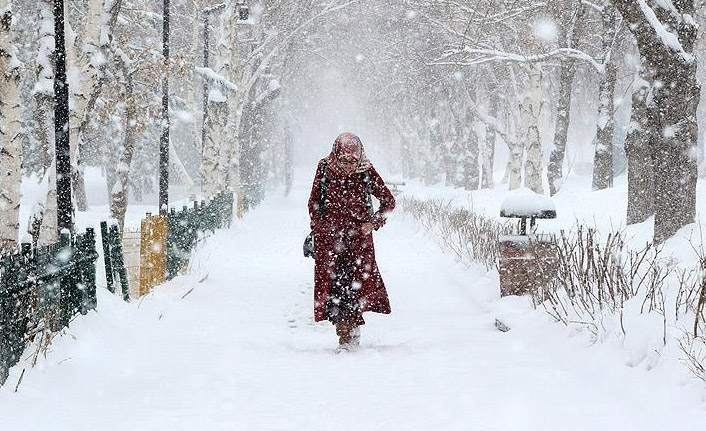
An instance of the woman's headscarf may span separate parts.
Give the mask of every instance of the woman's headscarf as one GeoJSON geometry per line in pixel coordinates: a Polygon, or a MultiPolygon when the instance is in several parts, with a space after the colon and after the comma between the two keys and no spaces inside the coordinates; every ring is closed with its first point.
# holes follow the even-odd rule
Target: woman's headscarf
{"type": "Polygon", "coordinates": [[[329,169],[333,170],[338,174],[346,175],[345,170],[339,165],[338,160],[343,157],[354,157],[358,159],[357,166],[349,173],[361,173],[371,168],[372,164],[366,156],[363,145],[359,137],[352,133],[348,132],[344,132],[339,135],[334,142],[331,153],[325,159],[328,165],[329,169]]]}

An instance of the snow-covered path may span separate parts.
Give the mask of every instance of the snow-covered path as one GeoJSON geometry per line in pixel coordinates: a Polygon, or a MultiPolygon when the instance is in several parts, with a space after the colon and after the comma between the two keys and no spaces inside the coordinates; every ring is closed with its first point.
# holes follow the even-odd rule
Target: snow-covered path
{"type": "Polygon", "coordinates": [[[302,187],[288,198],[271,198],[232,227],[209,239],[193,261],[192,273],[164,285],[138,303],[126,304],[101,289],[98,312],[76,320],[36,369],[28,369],[17,393],[13,392],[22,368],[15,368],[0,395],[0,428],[10,430],[393,430],[543,430],[698,430],[706,424],[706,406],[663,374],[627,367],[610,351],[588,346],[582,336],[568,337],[565,329],[534,312],[524,298],[498,299],[497,274],[464,267],[445,254],[408,218],[398,212],[376,236],[378,260],[392,300],[393,314],[385,316],[367,314],[360,351],[337,355],[333,351],[337,342],[332,325],[311,322],[313,261],[301,257],[301,244],[308,224],[304,207],[306,192],[302,187]],[[514,325],[509,333],[498,332],[492,324],[498,315],[514,325]]]}

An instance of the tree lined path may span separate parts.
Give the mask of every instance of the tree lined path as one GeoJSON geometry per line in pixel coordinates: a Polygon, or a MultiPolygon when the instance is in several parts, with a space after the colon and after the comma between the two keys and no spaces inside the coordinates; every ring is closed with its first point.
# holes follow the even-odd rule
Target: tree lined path
{"type": "Polygon", "coordinates": [[[230,230],[220,231],[206,242],[192,262],[192,274],[179,277],[138,302],[126,304],[101,289],[98,312],[76,320],[36,368],[27,370],[17,393],[13,393],[22,367],[16,367],[0,393],[0,415],[4,429],[202,430],[566,430],[632,430],[699,429],[706,418],[706,411],[693,392],[670,383],[661,373],[623,366],[623,361],[599,347],[589,347],[583,337],[568,338],[563,326],[549,322],[545,314],[533,313],[525,298],[498,299],[498,275],[475,268],[466,269],[443,252],[399,209],[376,235],[378,260],[390,294],[394,314],[385,316],[367,314],[360,351],[334,354],[337,342],[332,325],[312,323],[312,261],[301,256],[301,242],[308,224],[305,206],[308,184],[299,184],[288,198],[273,197],[249,213],[230,230]],[[493,327],[495,316],[503,316],[514,328],[506,334],[493,327]]]}

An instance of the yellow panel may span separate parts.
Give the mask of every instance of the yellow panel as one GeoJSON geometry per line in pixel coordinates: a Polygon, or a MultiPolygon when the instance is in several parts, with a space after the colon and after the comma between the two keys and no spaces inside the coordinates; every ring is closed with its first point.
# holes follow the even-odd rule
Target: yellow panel
{"type": "Polygon", "coordinates": [[[166,216],[162,215],[153,215],[142,220],[141,252],[140,291],[140,296],[147,294],[154,287],[165,282],[167,257],[166,239],[167,235],[168,225],[166,216]]]}

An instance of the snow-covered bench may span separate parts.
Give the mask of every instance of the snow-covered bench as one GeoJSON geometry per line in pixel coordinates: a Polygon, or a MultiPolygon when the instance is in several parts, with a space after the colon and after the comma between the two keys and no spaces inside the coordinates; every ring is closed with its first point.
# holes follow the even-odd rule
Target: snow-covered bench
{"type": "Polygon", "coordinates": [[[556,209],[554,203],[551,198],[538,194],[527,188],[520,188],[509,192],[501,205],[500,216],[507,218],[521,218],[520,235],[527,235],[526,224],[526,220],[530,218],[530,231],[532,232],[535,226],[535,219],[552,219],[556,218],[556,209]]]}
{"type": "Polygon", "coordinates": [[[392,194],[396,196],[397,195],[402,191],[397,188],[400,186],[405,186],[405,182],[403,181],[385,181],[386,185],[391,186],[391,190],[392,194]]]}
{"type": "Polygon", "coordinates": [[[534,291],[540,286],[546,285],[555,276],[557,267],[557,248],[555,240],[552,235],[535,234],[535,219],[551,219],[556,218],[556,210],[553,201],[549,198],[538,194],[526,188],[509,191],[501,206],[500,216],[507,218],[520,218],[520,224],[519,235],[507,235],[499,237],[499,267],[501,296],[512,295],[520,295],[534,291]],[[530,218],[530,228],[528,236],[526,222],[530,218]]]}

